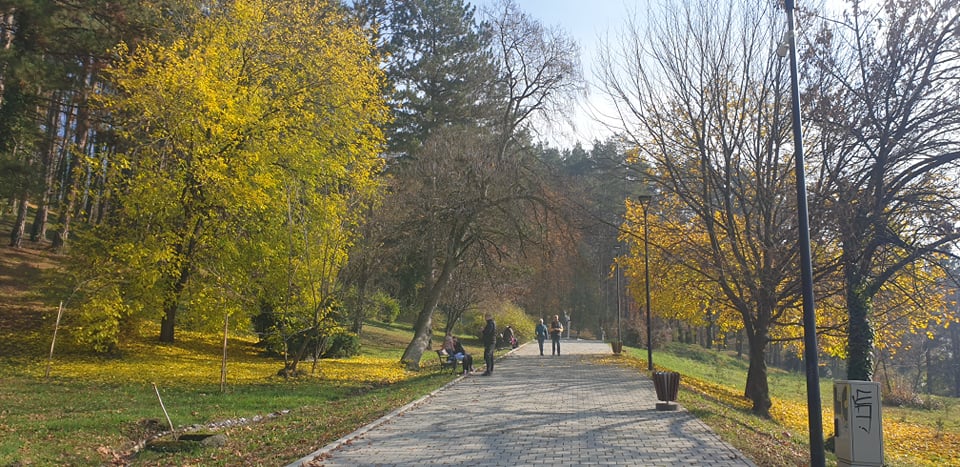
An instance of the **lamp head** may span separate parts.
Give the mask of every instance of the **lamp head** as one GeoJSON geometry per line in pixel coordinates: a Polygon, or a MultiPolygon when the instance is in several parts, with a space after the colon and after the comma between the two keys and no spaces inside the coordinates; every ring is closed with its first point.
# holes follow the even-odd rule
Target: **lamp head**
{"type": "Polygon", "coordinates": [[[777,48],[776,53],[780,58],[786,57],[790,50],[791,35],[790,31],[786,31],[783,36],[777,48]]]}
{"type": "Polygon", "coordinates": [[[786,57],[789,51],[789,45],[786,43],[781,43],[778,47],[776,52],[779,57],[782,58],[786,57]]]}

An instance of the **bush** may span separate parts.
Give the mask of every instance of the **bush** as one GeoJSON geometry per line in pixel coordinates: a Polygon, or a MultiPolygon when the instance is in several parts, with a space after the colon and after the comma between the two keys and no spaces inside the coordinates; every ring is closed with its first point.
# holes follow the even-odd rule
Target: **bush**
{"type": "Polygon", "coordinates": [[[376,311],[377,317],[383,322],[389,324],[394,322],[400,316],[401,309],[399,302],[388,294],[382,291],[378,291],[370,298],[376,311]]]}
{"type": "Polygon", "coordinates": [[[882,403],[889,406],[905,407],[917,409],[930,410],[936,410],[942,408],[943,403],[929,396],[925,398],[914,392],[906,377],[897,375],[889,377],[888,385],[889,389],[885,388],[882,392],[882,403]]]}
{"type": "Polygon", "coordinates": [[[361,345],[360,338],[357,334],[341,329],[328,336],[328,341],[329,345],[322,355],[323,358],[344,358],[359,355],[361,345]]]}
{"type": "Polygon", "coordinates": [[[465,317],[467,332],[475,335],[478,339],[482,339],[482,330],[485,325],[484,315],[486,311],[492,311],[497,327],[497,334],[502,333],[507,326],[511,326],[518,343],[522,343],[533,338],[535,334],[535,321],[531,318],[520,308],[512,303],[505,302],[480,307],[478,310],[465,317]]]}

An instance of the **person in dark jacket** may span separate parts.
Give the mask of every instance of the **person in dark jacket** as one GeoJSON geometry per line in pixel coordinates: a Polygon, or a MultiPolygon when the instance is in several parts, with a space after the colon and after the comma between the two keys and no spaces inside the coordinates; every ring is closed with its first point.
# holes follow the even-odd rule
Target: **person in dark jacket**
{"type": "Polygon", "coordinates": [[[486,324],[482,331],[481,339],[484,346],[484,359],[486,366],[486,371],[480,376],[489,376],[492,374],[494,366],[494,355],[496,344],[496,339],[497,335],[496,328],[492,313],[488,312],[485,314],[486,324]]]}
{"type": "Polygon", "coordinates": [[[559,315],[555,315],[550,325],[550,330],[549,330],[552,342],[552,355],[560,355],[560,340],[563,331],[563,327],[559,319],[559,315]]]}
{"type": "Polygon", "coordinates": [[[536,336],[538,343],[541,357],[544,355],[544,343],[546,339],[548,334],[548,330],[542,318],[541,318],[535,329],[536,336]]]}

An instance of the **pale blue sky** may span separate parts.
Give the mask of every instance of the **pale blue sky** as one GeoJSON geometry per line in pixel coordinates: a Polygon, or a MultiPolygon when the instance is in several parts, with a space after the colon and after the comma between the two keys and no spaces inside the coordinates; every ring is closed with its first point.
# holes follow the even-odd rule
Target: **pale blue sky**
{"type": "MultiPolygon", "coordinates": [[[[545,27],[558,27],[570,35],[580,44],[582,65],[584,77],[588,82],[593,81],[593,70],[597,57],[598,44],[608,31],[615,31],[623,27],[628,12],[643,3],[636,0],[514,0],[521,9],[540,21],[545,27]]],[[[549,137],[550,144],[560,147],[571,147],[579,140],[587,150],[592,147],[592,141],[596,139],[604,139],[610,135],[609,131],[593,121],[589,107],[590,103],[600,104],[601,94],[595,90],[590,90],[586,102],[582,102],[573,110],[576,130],[565,128],[549,137]]],[[[480,8],[492,4],[494,0],[467,0],[480,8]]]]}
{"type": "MultiPolygon", "coordinates": [[[[608,34],[613,37],[623,29],[629,15],[647,5],[647,0],[514,0],[521,9],[540,21],[547,27],[558,27],[570,34],[581,46],[581,58],[584,77],[591,88],[585,102],[581,102],[573,111],[575,116],[576,130],[566,129],[560,134],[553,134],[548,139],[551,145],[562,147],[572,147],[578,140],[585,148],[590,149],[595,139],[605,139],[612,134],[602,125],[595,122],[593,115],[611,113],[612,106],[604,102],[603,93],[592,88],[599,46],[608,34]]],[[[822,1],[829,7],[837,8],[844,0],[796,0],[799,5],[822,1]]],[[[466,0],[480,8],[493,4],[496,0],[466,0]]]]}

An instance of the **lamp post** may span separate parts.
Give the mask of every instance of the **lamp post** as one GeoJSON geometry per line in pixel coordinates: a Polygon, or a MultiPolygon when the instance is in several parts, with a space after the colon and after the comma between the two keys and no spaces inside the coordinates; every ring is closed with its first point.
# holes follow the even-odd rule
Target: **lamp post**
{"type": "Polygon", "coordinates": [[[806,377],[811,467],[821,467],[825,465],[825,457],[822,424],[822,409],[819,380],[818,355],[815,315],[812,264],[810,244],[807,196],[805,182],[805,176],[797,62],[794,13],[795,0],[783,0],[788,22],[788,30],[785,51],[782,43],[777,52],[781,57],[788,52],[790,65],[793,133],[795,150],[795,172],[798,210],[799,252],[801,264],[802,299],[804,337],[804,357],[806,365],[806,377]]]}
{"type": "Polygon", "coordinates": [[[622,349],[621,326],[621,315],[620,274],[620,270],[618,258],[620,250],[620,246],[618,245],[614,247],[615,259],[614,257],[615,264],[616,286],[617,314],[617,341],[614,347],[615,353],[619,354],[622,349]]]}
{"type": "Polygon", "coordinates": [[[644,250],[644,265],[645,287],[646,319],[647,348],[648,360],[648,371],[654,371],[652,352],[651,311],[650,292],[649,263],[648,235],[647,230],[647,208],[652,198],[652,195],[645,193],[639,195],[638,199],[643,211],[644,250]]]}

